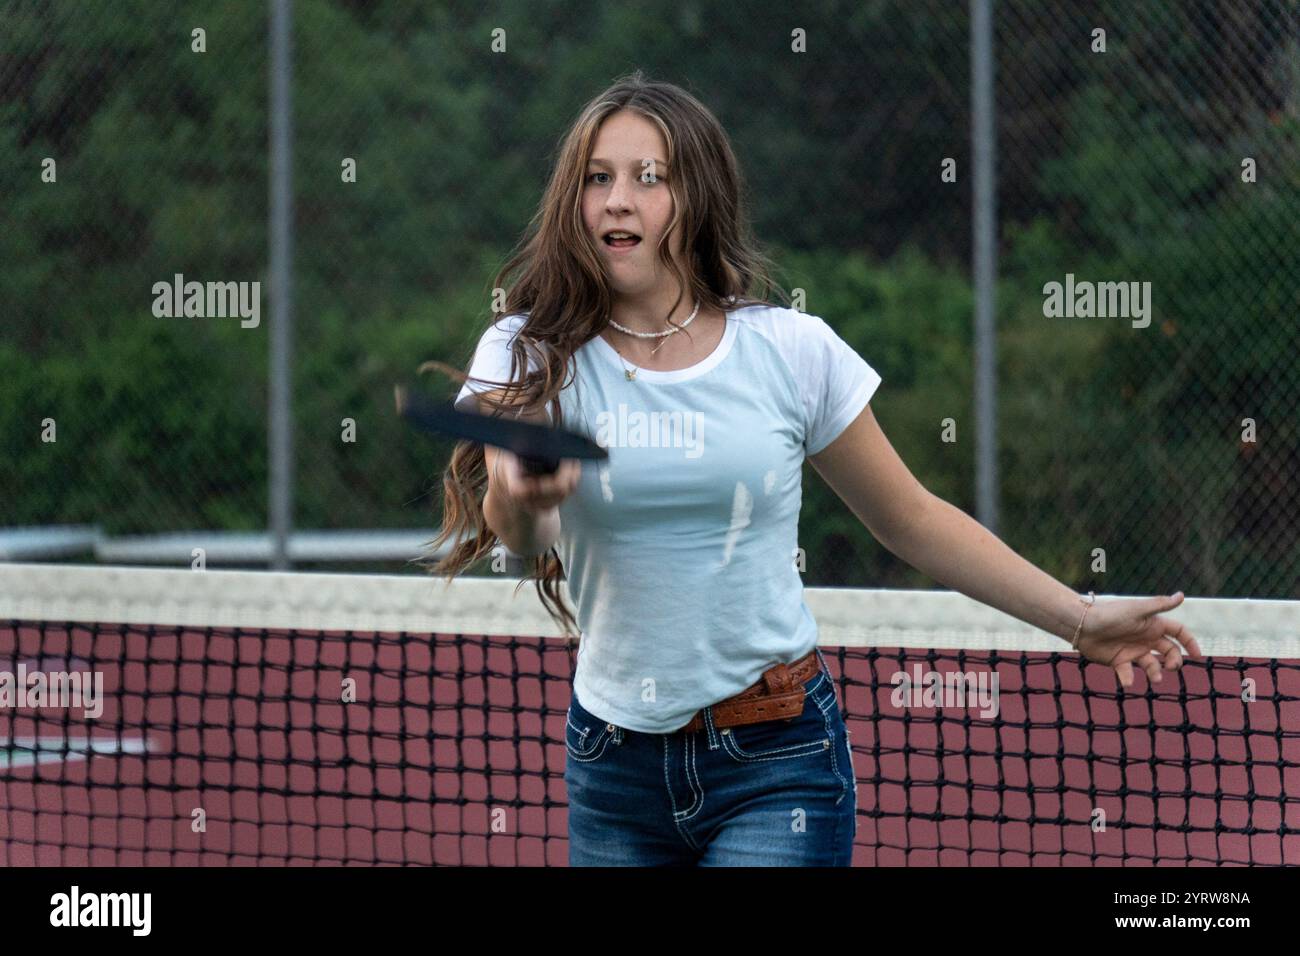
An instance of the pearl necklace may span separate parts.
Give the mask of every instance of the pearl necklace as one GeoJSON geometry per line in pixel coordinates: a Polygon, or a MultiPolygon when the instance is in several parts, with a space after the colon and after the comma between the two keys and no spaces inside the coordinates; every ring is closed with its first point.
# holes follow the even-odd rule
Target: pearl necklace
{"type": "MultiPolygon", "coordinates": [[[[698,299],[692,312],[682,325],[662,332],[641,332],[630,329],[618,323],[611,319],[609,324],[618,330],[634,337],[645,339],[656,338],[665,339],[651,351],[653,357],[671,335],[687,327],[697,316],[700,306],[698,299]]],[[[628,381],[635,381],[638,368],[629,369],[620,352],[615,349],[625,370],[625,374],[628,381]]]]}

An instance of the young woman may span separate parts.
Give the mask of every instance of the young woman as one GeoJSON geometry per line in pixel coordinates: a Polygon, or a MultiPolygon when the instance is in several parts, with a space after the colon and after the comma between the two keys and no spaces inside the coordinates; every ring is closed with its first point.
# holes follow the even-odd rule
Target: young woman
{"type": "Polygon", "coordinates": [[[803,463],[807,458],[870,532],[893,552],[946,585],[1063,638],[1089,659],[1113,668],[1126,688],[1137,664],[1155,681],[1200,649],[1182,625],[1159,615],[1181,604],[1182,596],[1090,602],[1021,558],[965,513],[925,491],[897,456],[868,407],[881,377],[819,318],[747,296],[753,286],[775,287],[746,231],[738,165],[720,124],[700,102],[674,85],[644,81],[639,74],[615,84],[588,105],[568,133],[527,242],[496,280],[523,270],[504,296],[503,316],[482,337],[457,404],[578,428],[610,448],[610,459],[596,467],[567,460],[553,476],[528,476],[511,453],[461,444],[446,474],[443,537],[460,543],[436,570],[452,576],[502,542],[517,554],[537,556],[537,589],[554,617],[581,635],[566,730],[571,865],[849,865],[854,840],[856,784],[846,730],[794,563],[803,463]],[[576,619],[559,595],[561,573],[576,605],[576,619]]]}

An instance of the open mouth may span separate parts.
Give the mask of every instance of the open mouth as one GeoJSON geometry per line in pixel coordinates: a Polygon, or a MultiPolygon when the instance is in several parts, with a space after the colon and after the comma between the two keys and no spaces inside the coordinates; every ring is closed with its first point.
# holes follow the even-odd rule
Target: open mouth
{"type": "Polygon", "coordinates": [[[641,237],[634,234],[621,231],[612,231],[603,235],[603,240],[605,244],[613,248],[630,248],[640,243],[641,237]]]}

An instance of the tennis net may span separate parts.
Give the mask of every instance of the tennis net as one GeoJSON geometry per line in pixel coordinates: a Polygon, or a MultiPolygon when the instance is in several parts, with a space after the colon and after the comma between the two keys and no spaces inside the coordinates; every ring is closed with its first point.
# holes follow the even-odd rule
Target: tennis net
{"type": "MultiPolygon", "coordinates": [[[[424,577],[0,565],[0,865],[416,864],[563,865],[567,858],[563,731],[575,652],[562,640],[528,582],[462,578],[449,587],[424,577]]],[[[857,865],[1271,865],[1300,863],[1300,602],[1190,599],[1172,615],[1192,628],[1207,655],[1149,692],[1143,676],[1131,692],[1121,694],[1109,669],[1081,663],[1062,641],[952,592],[809,589],[807,593],[850,731],[858,788],[857,865]],[[997,675],[997,702],[926,695],[975,688],[997,675]],[[901,673],[914,683],[910,695],[896,684],[901,673]]]]}

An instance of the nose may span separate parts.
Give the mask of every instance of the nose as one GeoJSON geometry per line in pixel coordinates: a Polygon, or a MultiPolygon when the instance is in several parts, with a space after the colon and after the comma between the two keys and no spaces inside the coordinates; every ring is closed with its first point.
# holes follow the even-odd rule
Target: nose
{"type": "Polygon", "coordinates": [[[607,198],[607,208],[611,213],[625,211],[631,208],[632,184],[625,175],[619,174],[610,188],[607,198]]]}

